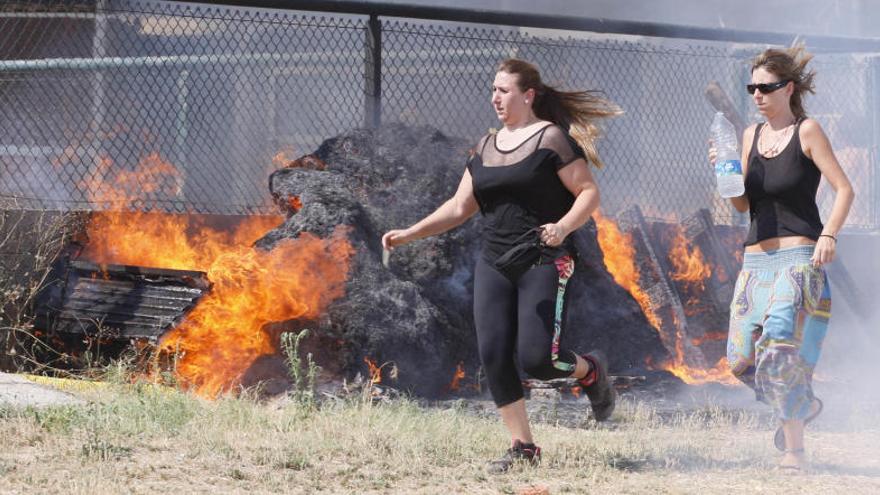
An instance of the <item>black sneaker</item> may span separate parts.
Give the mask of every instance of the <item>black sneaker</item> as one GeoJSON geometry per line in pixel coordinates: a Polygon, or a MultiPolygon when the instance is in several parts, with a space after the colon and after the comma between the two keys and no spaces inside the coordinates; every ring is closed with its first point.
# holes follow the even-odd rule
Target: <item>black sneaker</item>
{"type": "Polygon", "coordinates": [[[597,421],[604,421],[610,417],[615,407],[616,396],[616,392],[612,386],[607,371],[607,360],[603,352],[595,349],[582,357],[592,365],[592,368],[585,378],[579,381],[590,401],[594,417],[597,421]]]}
{"type": "Polygon", "coordinates": [[[488,469],[491,474],[501,474],[507,472],[515,463],[526,463],[533,466],[539,464],[541,448],[533,444],[525,444],[516,439],[513,445],[501,458],[494,460],[489,463],[488,469]]]}

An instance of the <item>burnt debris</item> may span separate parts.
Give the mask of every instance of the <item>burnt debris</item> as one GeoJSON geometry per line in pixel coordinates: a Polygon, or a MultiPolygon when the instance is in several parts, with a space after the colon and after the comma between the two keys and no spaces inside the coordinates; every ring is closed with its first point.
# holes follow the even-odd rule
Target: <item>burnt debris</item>
{"type": "Polygon", "coordinates": [[[45,288],[38,303],[35,323],[37,327],[64,334],[75,334],[119,340],[142,340],[154,344],[168,331],[175,327],[210,289],[210,284],[204,272],[120,265],[100,265],[85,261],[67,261],[60,269],[60,278],[45,288]]]}
{"type": "MultiPolygon", "coordinates": [[[[350,225],[349,238],[356,251],[344,297],[330,305],[327,316],[312,326],[319,334],[334,336],[344,343],[345,349],[335,358],[344,360],[349,374],[366,371],[363,359],[367,355],[379,364],[392,363],[398,372],[396,386],[424,395],[443,395],[460,362],[469,377],[476,375],[479,367],[472,317],[473,266],[479,250],[481,222],[479,215],[460,227],[440,236],[421,240],[394,250],[387,270],[382,264],[381,234],[390,229],[406,227],[429,213],[455,193],[472,143],[450,138],[431,128],[388,124],[374,130],[358,129],[325,141],[314,154],[296,160],[270,177],[270,189],[278,205],[290,215],[283,225],[265,235],[256,245],[268,249],[281,240],[307,232],[326,237],[338,224],[350,225]]],[[[581,259],[569,284],[564,345],[583,352],[599,347],[609,354],[613,371],[642,366],[650,359],[657,363],[667,358],[667,351],[633,298],[615,282],[606,269],[593,222],[574,234],[581,259]]]]}
{"type": "MultiPolygon", "coordinates": [[[[389,385],[423,396],[446,396],[462,378],[462,389],[479,390],[480,368],[472,316],[473,267],[480,249],[481,221],[479,216],[446,234],[415,242],[394,250],[387,267],[382,264],[381,234],[414,223],[452,196],[464,170],[471,143],[449,138],[433,128],[388,124],[376,129],[356,129],[325,141],[315,153],[298,158],[270,175],[269,190],[287,220],[254,243],[257,248],[270,250],[281,241],[308,233],[326,238],[342,224],[355,251],[344,296],[333,302],[324,314],[313,320],[293,320],[266,325],[263,330],[275,336],[305,328],[313,330],[304,345],[322,369],[339,379],[367,373],[366,358],[381,369],[394,370],[389,385]]],[[[616,216],[620,229],[632,236],[641,287],[662,324],[655,330],[637,301],[609,274],[593,220],[572,235],[580,257],[570,283],[562,345],[580,352],[601,348],[610,358],[610,369],[616,375],[645,376],[650,367],[670,362],[673,356],[692,368],[708,368],[724,354],[716,336],[726,320],[726,306],[735,276],[737,233],[714,226],[708,212],[700,211],[681,225],[646,221],[638,207],[633,207],[616,216]],[[690,244],[700,247],[714,268],[707,291],[694,298],[688,286],[672,278],[668,257],[671,231],[682,232],[690,244]],[[694,308],[695,299],[706,308],[694,308]]],[[[56,332],[158,343],[164,334],[181,323],[211,287],[204,272],[112,265],[101,266],[83,261],[68,262],[38,302],[38,328],[56,332]]],[[[285,375],[284,366],[272,360],[252,369],[246,382],[264,381],[265,376],[285,375]]]]}

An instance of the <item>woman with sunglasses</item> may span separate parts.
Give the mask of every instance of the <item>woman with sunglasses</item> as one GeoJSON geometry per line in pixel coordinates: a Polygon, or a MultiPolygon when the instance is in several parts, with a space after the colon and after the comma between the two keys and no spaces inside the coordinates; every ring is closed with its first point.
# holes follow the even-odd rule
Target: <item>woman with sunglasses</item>
{"type": "Polygon", "coordinates": [[[619,108],[589,91],[563,92],[544,84],[535,65],[514,58],[500,63],[493,83],[491,104],[503,126],[500,131],[483,136],[472,152],[455,195],[434,212],[406,229],[388,231],[382,238],[383,248],[389,249],[455,228],[479,211],[486,218],[482,250],[474,271],[474,314],[478,348],[489,389],[513,443],[501,458],[489,463],[491,473],[505,472],[516,462],[536,463],[541,455],[530,430],[517,363],[527,374],[542,380],[570,377],[578,378],[590,400],[595,420],[602,421],[611,415],[615,402],[614,390],[609,386],[605,358],[598,350],[582,355],[560,347],[566,282],[573,273],[576,256],[570,234],[586,222],[599,205],[599,191],[586,161],[602,166],[593,142],[599,132],[594,120],[619,114],[619,108]]]}
{"type": "MultiPolygon", "coordinates": [[[[727,359],[734,375],[755,390],[757,399],[772,406],[781,422],[773,442],[784,454],[779,467],[800,470],[804,464],[804,426],[821,412],[822,402],[813,395],[811,380],[830,317],[830,289],[823,266],[834,259],[839,230],[844,224],[854,197],[852,186],[837,160],[829,141],[818,122],[806,116],[802,100],[805,93],[814,93],[814,72],[805,68],[812,56],[799,46],[789,49],[768,49],[753,59],[750,83],[746,88],[765,121],[748,127],[743,134],[742,162],[746,194],[730,199],[737,211],[750,213],[750,224],[745,244],[743,266],[737,280],[731,310],[727,351],[727,359]],[[815,198],[820,180],[824,176],[835,192],[835,201],[826,223],[822,224],[815,198]]],[[[715,162],[715,148],[710,146],[710,161],[715,162]]]]}

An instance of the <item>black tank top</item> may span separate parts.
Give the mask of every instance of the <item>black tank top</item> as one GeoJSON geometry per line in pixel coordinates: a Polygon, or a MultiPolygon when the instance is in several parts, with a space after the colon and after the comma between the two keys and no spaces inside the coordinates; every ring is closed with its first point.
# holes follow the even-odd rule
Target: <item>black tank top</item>
{"type": "MultiPolygon", "coordinates": [[[[483,254],[485,259],[492,261],[515,245],[517,241],[529,230],[544,224],[557,222],[571,209],[575,198],[558,177],[558,170],[584,156],[583,151],[563,129],[556,125],[546,125],[511,151],[498,149],[494,133],[482,138],[466,165],[472,177],[475,198],[486,221],[483,243],[483,254]]],[[[561,246],[571,254],[575,254],[570,235],[561,246]]]]}
{"type": "Polygon", "coordinates": [[[800,121],[798,122],[789,143],[779,155],[769,158],[762,156],[758,151],[757,143],[763,123],[757,125],[748,160],[748,168],[745,180],[745,191],[749,200],[750,226],[745,245],[752,245],[769,238],[789,236],[803,236],[817,241],[823,228],[815,198],[821,177],[821,173],[812,160],[803,153],[799,136],[800,121]]]}

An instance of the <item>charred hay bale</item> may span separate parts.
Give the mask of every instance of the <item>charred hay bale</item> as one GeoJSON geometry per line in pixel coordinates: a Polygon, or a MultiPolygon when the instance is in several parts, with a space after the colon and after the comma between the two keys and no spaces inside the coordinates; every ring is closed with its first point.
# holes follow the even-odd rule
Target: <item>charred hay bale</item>
{"type": "MultiPolygon", "coordinates": [[[[460,179],[471,143],[448,137],[431,128],[389,124],[375,130],[357,129],[325,141],[314,154],[301,158],[272,175],[269,190],[289,215],[286,222],[256,243],[267,250],[282,239],[309,232],[326,237],[339,223],[350,226],[349,239],[356,251],[350,271],[346,295],[331,305],[325,318],[313,323],[316,331],[331,334],[346,342],[341,356],[349,373],[365,370],[364,355],[379,363],[394,362],[398,370],[398,385],[422,395],[434,396],[443,393],[459,361],[471,372],[479,367],[472,313],[473,269],[480,243],[481,221],[479,217],[444,235],[422,240],[394,250],[388,269],[381,264],[381,235],[389,229],[406,227],[434,210],[454,193],[460,179]]],[[[578,231],[576,241],[582,257],[571,283],[564,343],[582,352],[598,347],[610,353],[612,368],[642,367],[648,355],[659,362],[666,351],[634,300],[614,282],[604,266],[593,226],[578,231]]]]}

